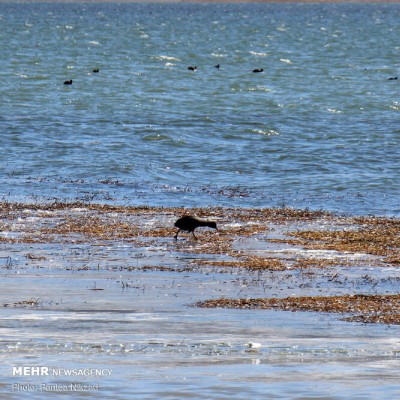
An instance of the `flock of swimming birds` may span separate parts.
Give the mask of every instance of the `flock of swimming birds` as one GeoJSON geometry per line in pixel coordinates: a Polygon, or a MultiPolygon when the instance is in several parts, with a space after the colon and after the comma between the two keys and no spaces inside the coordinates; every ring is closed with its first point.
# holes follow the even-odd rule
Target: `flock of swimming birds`
{"type": "MultiPolygon", "coordinates": [[[[251,71],[254,73],[260,73],[264,72],[264,69],[262,68],[256,68],[251,71]]],[[[193,71],[193,72],[197,70],[197,66],[194,66],[192,65],[187,67],[188,70],[193,71]]],[[[71,79],[64,81],[64,85],[72,85],[73,81],[74,80],[71,79]]],[[[396,76],[392,77],[390,77],[386,80],[390,81],[394,80],[398,80],[398,77],[396,76]]],[[[94,73],[98,73],[100,72],[99,68],[95,68],[91,71],[94,73]]],[[[218,69],[220,68],[220,64],[213,66],[218,69]]]]}
{"type": "MultiPolygon", "coordinates": [[[[264,71],[264,69],[262,68],[257,68],[252,70],[253,73],[260,73],[264,71]]],[[[64,81],[64,85],[72,85],[73,81],[74,80],[71,79],[64,81]]],[[[188,66],[187,69],[194,72],[195,71],[197,70],[197,66],[188,66]]],[[[95,68],[92,72],[94,73],[98,73],[100,72],[99,68],[95,68]]],[[[220,64],[213,66],[218,69],[220,68],[220,64]]]]}
{"type": "MultiPolygon", "coordinates": [[[[64,81],[64,85],[72,85],[73,81],[71,78],[70,80],[68,80],[64,81]]],[[[91,71],[94,73],[98,73],[100,72],[99,68],[95,68],[91,71]]]]}

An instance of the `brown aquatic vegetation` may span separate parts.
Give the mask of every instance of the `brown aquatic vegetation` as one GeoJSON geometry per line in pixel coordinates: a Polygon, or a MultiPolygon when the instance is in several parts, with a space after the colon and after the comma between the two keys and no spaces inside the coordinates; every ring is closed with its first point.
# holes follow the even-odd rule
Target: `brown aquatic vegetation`
{"type": "Polygon", "coordinates": [[[42,261],[46,260],[46,257],[45,256],[41,256],[30,253],[28,253],[24,256],[28,259],[31,260],[35,260],[42,261]]]}
{"type": "Polygon", "coordinates": [[[28,308],[36,308],[42,305],[43,301],[39,298],[37,299],[33,298],[29,300],[20,301],[12,303],[7,303],[3,304],[3,307],[8,307],[13,306],[11,307],[28,308]]]}
{"type": "Polygon", "coordinates": [[[212,235],[212,234],[208,232],[203,232],[201,237],[198,241],[194,241],[192,245],[188,247],[185,243],[178,245],[177,249],[182,252],[190,253],[195,254],[212,254],[229,255],[232,250],[232,244],[233,238],[225,236],[212,235]]]}
{"type": "Polygon", "coordinates": [[[391,325],[399,325],[400,323],[400,314],[398,313],[383,314],[375,313],[377,314],[369,315],[360,315],[352,316],[347,318],[343,318],[343,320],[351,322],[374,323],[386,324],[391,325]]]}
{"type": "Polygon", "coordinates": [[[400,260],[400,221],[391,219],[385,219],[371,218],[369,219],[354,219],[355,224],[361,223],[361,225],[356,225],[352,229],[324,231],[303,231],[291,233],[294,236],[303,240],[302,245],[308,248],[334,250],[342,252],[363,253],[386,257],[386,261],[393,264],[398,264],[400,260]]]}
{"type": "Polygon", "coordinates": [[[209,261],[199,260],[196,264],[200,266],[216,267],[235,268],[242,268],[252,270],[261,270],[278,271],[282,271],[286,269],[286,267],[282,260],[275,258],[266,258],[254,256],[248,256],[239,261],[236,260],[232,261],[209,261]]]}
{"type": "Polygon", "coordinates": [[[101,239],[122,238],[137,237],[141,231],[135,226],[119,221],[104,220],[95,216],[86,215],[85,218],[70,218],[66,221],[62,222],[53,228],[42,229],[41,233],[50,235],[54,234],[59,235],[80,234],[101,239]]]}
{"type": "MultiPolygon", "coordinates": [[[[232,271],[251,275],[253,271],[268,271],[275,275],[286,270],[299,270],[303,276],[312,274],[322,276],[327,286],[343,282],[339,268],[350,268],[356,266],[380,266],[390,264],[394,267],[400,264],[400,220],[390,218],[358,217],[342,217],[321,211],[297,210],[288,208],[274,209],[196,208],[130,207],[80,203],[23,204],[2,202],[0,206],[0,225],[3,233],[0,237],[0,242],[12,243],[83,243],[95,246],[108,246],[121,241],[127,242],[130,246],[147,248],[150,252],[154,246],[180,255],[189,254],[187,265],[165,261],[167,265],[124,266],[108,267],[115,270],[132,271],[189,272],[213,269],[224,273],[232,271]],[[198,234],[199,240],[193,240],[188,234],[176,242],[172,238],[176,232],[174,221],[184,215],[193,215],[201,219],[215,220],[218,224],[219,232],[200,229],[198,234]],[[339,253],[308,257],[303,249],[322,250],[334,250],[339,253]],[[281,250],[279,259],[268,248],[281,250]],[[256,238],[256,250],[246,247],[246,243],[254,243],[256,238]],[[317,272],[329,268],[329,273],[317,272]]],[[[349,313],[347,320],[364,322],[399,323],[398,296],[347,296],[334,297],[308,297],[280,299],[220,299],[198,304],[203,307],[262,308],[326,312],[349,313]]],[[[40,253],[24,252],[27,263],[44,262],[48,259],[40,253]]],[[[35,305],[26,301],[3,306],[26,307],[35,305]]],[[[77,265],[69,268],[77,271],[96,267],[77,265]]],[[[11,268],[11,263],[6,261],[3,268],[11,268]]],[[[370,279],[369,288],[377,283],[370,279]]],[[[284,283],[285,277],[281,273],[280,280],[284,283]]],[[[290,285],[297,285],[293,280],[290,285]]]]}
{"type": "Polygon", "coordinates": [[[345,259],[347,260],[339,259],[335,259],[313,258],[298,258],[293,264],[292,269],[309,269],[316,268],[320,269],[332,267],[338,267],[358,265],[361,263],[353,260],[345,259]]]}
{"type": "MultiPolygon", "coordinates": [[[[270,243],[283,243],[311,249],[336,250],[341,252],[366,253],[385,257],[385,261],[392,264],[400,264],[400,221],[395,219],[375,218],[341,218],[322,211],[297,210],[288,208],[272,209],[192,208],[130,207],[96,204],[55,202],[50,204],[26,204],[2,202],[0,206],[0,216],[4,221],[3,226],[12,232],[12,222],[24,215],[28,211],[40,220],[36,229],[25,227],[19,232],[17,227],[15,236],[1,236],[0,241],[11,243],[40,243],[65,241],[84,242],[88,240],[129,240],[139,243],[141,238],[170,238],[175,232],[173,221],[182,215],[189,214],[216,221],[221,228],[218,234],[203,230],[195,246],[177,244],[179,251],[197,254],[220,254],[235,257],[244,257],[248,256],[233,249],[234,239],[259,235],[270,243]],[[269,224],[285,226],[294,224],[323,221],[325,225],[330,224],[343,224],[344,229],[318,230],[298,230],[286,233],[297,239],[287,237],[281,239],[267,238],[270,229],[269,224]],[[146,217],[156,218],[160,215],[165,219],[156,226],[144,227],[140,221],[146,217]],[[53,218],[52,224],[47,222],[53,218]]],[[[297,268],[329,266],[329,261],[315,263],[311,261],[299,260],[291,267],[297,268]]],[[[255,267],[254,258],[243,259],[251,269],[255,267]]]]}
{"type": "Polygon", "coordinates": [[[400,294],[388,295],[368,295],[358,294],[356,295],[330,296],[289,297],[285,298],[256,298],[226,299],[224,298],[196,303],[196,306],[204,308],[223,308],[246,309],[270,309],[290,311],[309,311],[329,313],[353,314],[345,319],[349,321],[374,322],[400,324],[400,294]]]}
{"type": "MultiPolygon", "coordinates": [[[[1,224],[9,231],[14,230],[19,234],[11,237],[1,236],[0,241],[12,243],[17,242],[33,243],[65,240],[84,241],[89,239],[116,240],[122,239],[135,241],[141,238],[169,238],[177,231],[173,226],[174,219],[186,214],[190,214],[213,220],[222,225],[218,234],[203,230],[195,247],[178,245],[180,250],[195,253],[226,254],[235,257],[247,256],[236,252],[232,248],[234,240],[241,237],[262,236],[270,243],[283,243],[312,249],[335,250],[341,252],[366,253],[384,257],[387,262],[398,265],[400,258],[400,221],[395,219],[375,218],[340,218],[322,211],[295,210],[287,208],[277,209],[254,209],[196,208],[191,209],[151,207],[129,207],[79,203],[24,204],[1,202],[0,207],[0,217],[5,221],[1,224]],[[328,230],[305,230],[290,231],[286,233],[297,239],[286,237],[282,239],[267,238],[270,229],[269,224],[286,225],[322,221],[326,224],[343,224],[343,229],[336,228],[328,230]],[[40,220],[35,228],[25,227],[20,231],[12,226],[13,221],[24,216],[27,210],[40,220]],[[159,215],[165,219],[156,226],[145,227],[141,222],[145,217],[157,218],[159,215]],[[47,222],[53,218],[52,224],[47,222]]],[[[299,261],[296,265],[303,268],[306,261],[299,261]]]]}

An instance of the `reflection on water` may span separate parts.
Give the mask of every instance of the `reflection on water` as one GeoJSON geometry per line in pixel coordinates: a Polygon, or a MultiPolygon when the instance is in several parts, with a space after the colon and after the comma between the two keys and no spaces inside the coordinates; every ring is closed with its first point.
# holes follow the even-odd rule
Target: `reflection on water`
{"type": "MultiPolygon", "coordinates": [[[[177,305],[169,307],[160,300],[158,309],[147,313],[138,313],[132,309],[132,295],[115,289],[121,299],[120,306],[132,311],[89,311],[6,310],[2,319],[2,339],[0,343],[3,378],[9,383],[30,382],[34,383],[77,382],[99,384],[101,396],[107,398],[107,392],[115,398],[166,398],[170,395],[177,398],[184,398],[191,392],[194,398],[221,396],[242,399],[250,395],[257,399],[267,395],[273,398],[287,398],[322,397],[329,394],[328,398],[354,398],[355,393],[366,398],[395,398],[398,366],[398,329],[376,325],[368,326],[339,322],[330,316],[298,313],[220,310],[200,310],[177,305]],[[96,376],[72,377],[68,376],[12,377],[11,372],[13,365],[46,365],[50,370],[113,369],[110,376],[96,376]]],[[[41,398],[52,393],[33,392],[32,398],[41,398]]],[[[3,386],[2,393],[10,396],[10,386],[3,386]]],[[[104,305],[92,291],[91,299],[104,305]]],[[[61,285],[61,297],[70,285],[61,285]]],[[[98,398],[98,393],[92,392],[88,397],[98,398]]],[[[186,296],[181,292],[178,297],[182,301],[186,296]]],[[[54,297],[54,291],[47,296],[54,297]]]]}

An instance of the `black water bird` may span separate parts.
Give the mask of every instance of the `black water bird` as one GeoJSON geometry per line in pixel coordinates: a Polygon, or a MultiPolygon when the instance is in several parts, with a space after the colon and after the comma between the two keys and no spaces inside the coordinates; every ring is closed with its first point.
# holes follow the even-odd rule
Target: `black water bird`
{"type": "Polygon", "coordinates": [[[220,68],[220,64],[218,64],[214,66],[215,68],[219,69],[220,68]]]}
{"type": "Polygon", "coordinates": [[[180,218],[175,222],[174,226],[178,228],[178,230],[175,236],[174,235],[175,240],[177,240],[179,232],[181,231],[185,231],[193,234],[193,236],[197,241],[197,238],[194,233],[194,230],[199,227],[209,227],[218,230],[216,224],[216,222],[210,221],[199,220],[194,217],[190,216],[185,216],[180,218]]]}
{"type": "Polygon", "coordinates": [[[187,69],[191,71],[195,71],[197,68],[197,66],[189,66],[187,69]]]}
{"type": "Polygon", "coordinates": [[[73,81],[71,80],[73,79],[64,81],[64,85],[71,85],[73,81]]]}
{"type": "Polygon", "coordinates": [[[398,79],[397,75],[396,77],[391,77],[388,79],[389,81],[392,80],[397,80],[398,79]]]}
{"type": "Polygon", "coordinates": [[[93,73],[99,73],[99,68],[94,68],[93,71],[93,73]]]}
{"type": "Polygon", "coordinates": [[[256,73],[260,73],[264,71],[261,67],[260,69],[255,69],[251,72],[256,73]]]}

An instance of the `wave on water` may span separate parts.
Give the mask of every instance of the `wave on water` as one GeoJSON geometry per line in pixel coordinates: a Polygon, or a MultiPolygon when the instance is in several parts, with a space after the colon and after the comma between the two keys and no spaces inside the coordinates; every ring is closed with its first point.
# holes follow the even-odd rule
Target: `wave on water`
{"type": "Polygon", "coordinates": [[[92,196],[116,201],[152,204],[266,206],[286,204],[293,207],[326,208],[339,212],[398,215],[400,208],[396,194],[400,184],[397,110],[396,51],[399,28],[397,22],[398,8],[394,5],[374,5],[224,4],[207,5],[185,4],[30,4],[23,8],[3,3],[0,7],[3,25],[1,36],[6,45],[1,63],[2,79],[0,114],[4,152],[0,161],[1,191],[4,198],[84,198],[91,189],[92,196]],[[238,188],[250,196],[220,196],[227,188],[238,188]],[[117,189],[103,191],[101,181],[121,182],[117,189]],[[385,44],[372,38],[384,35],[385,44]]]}

